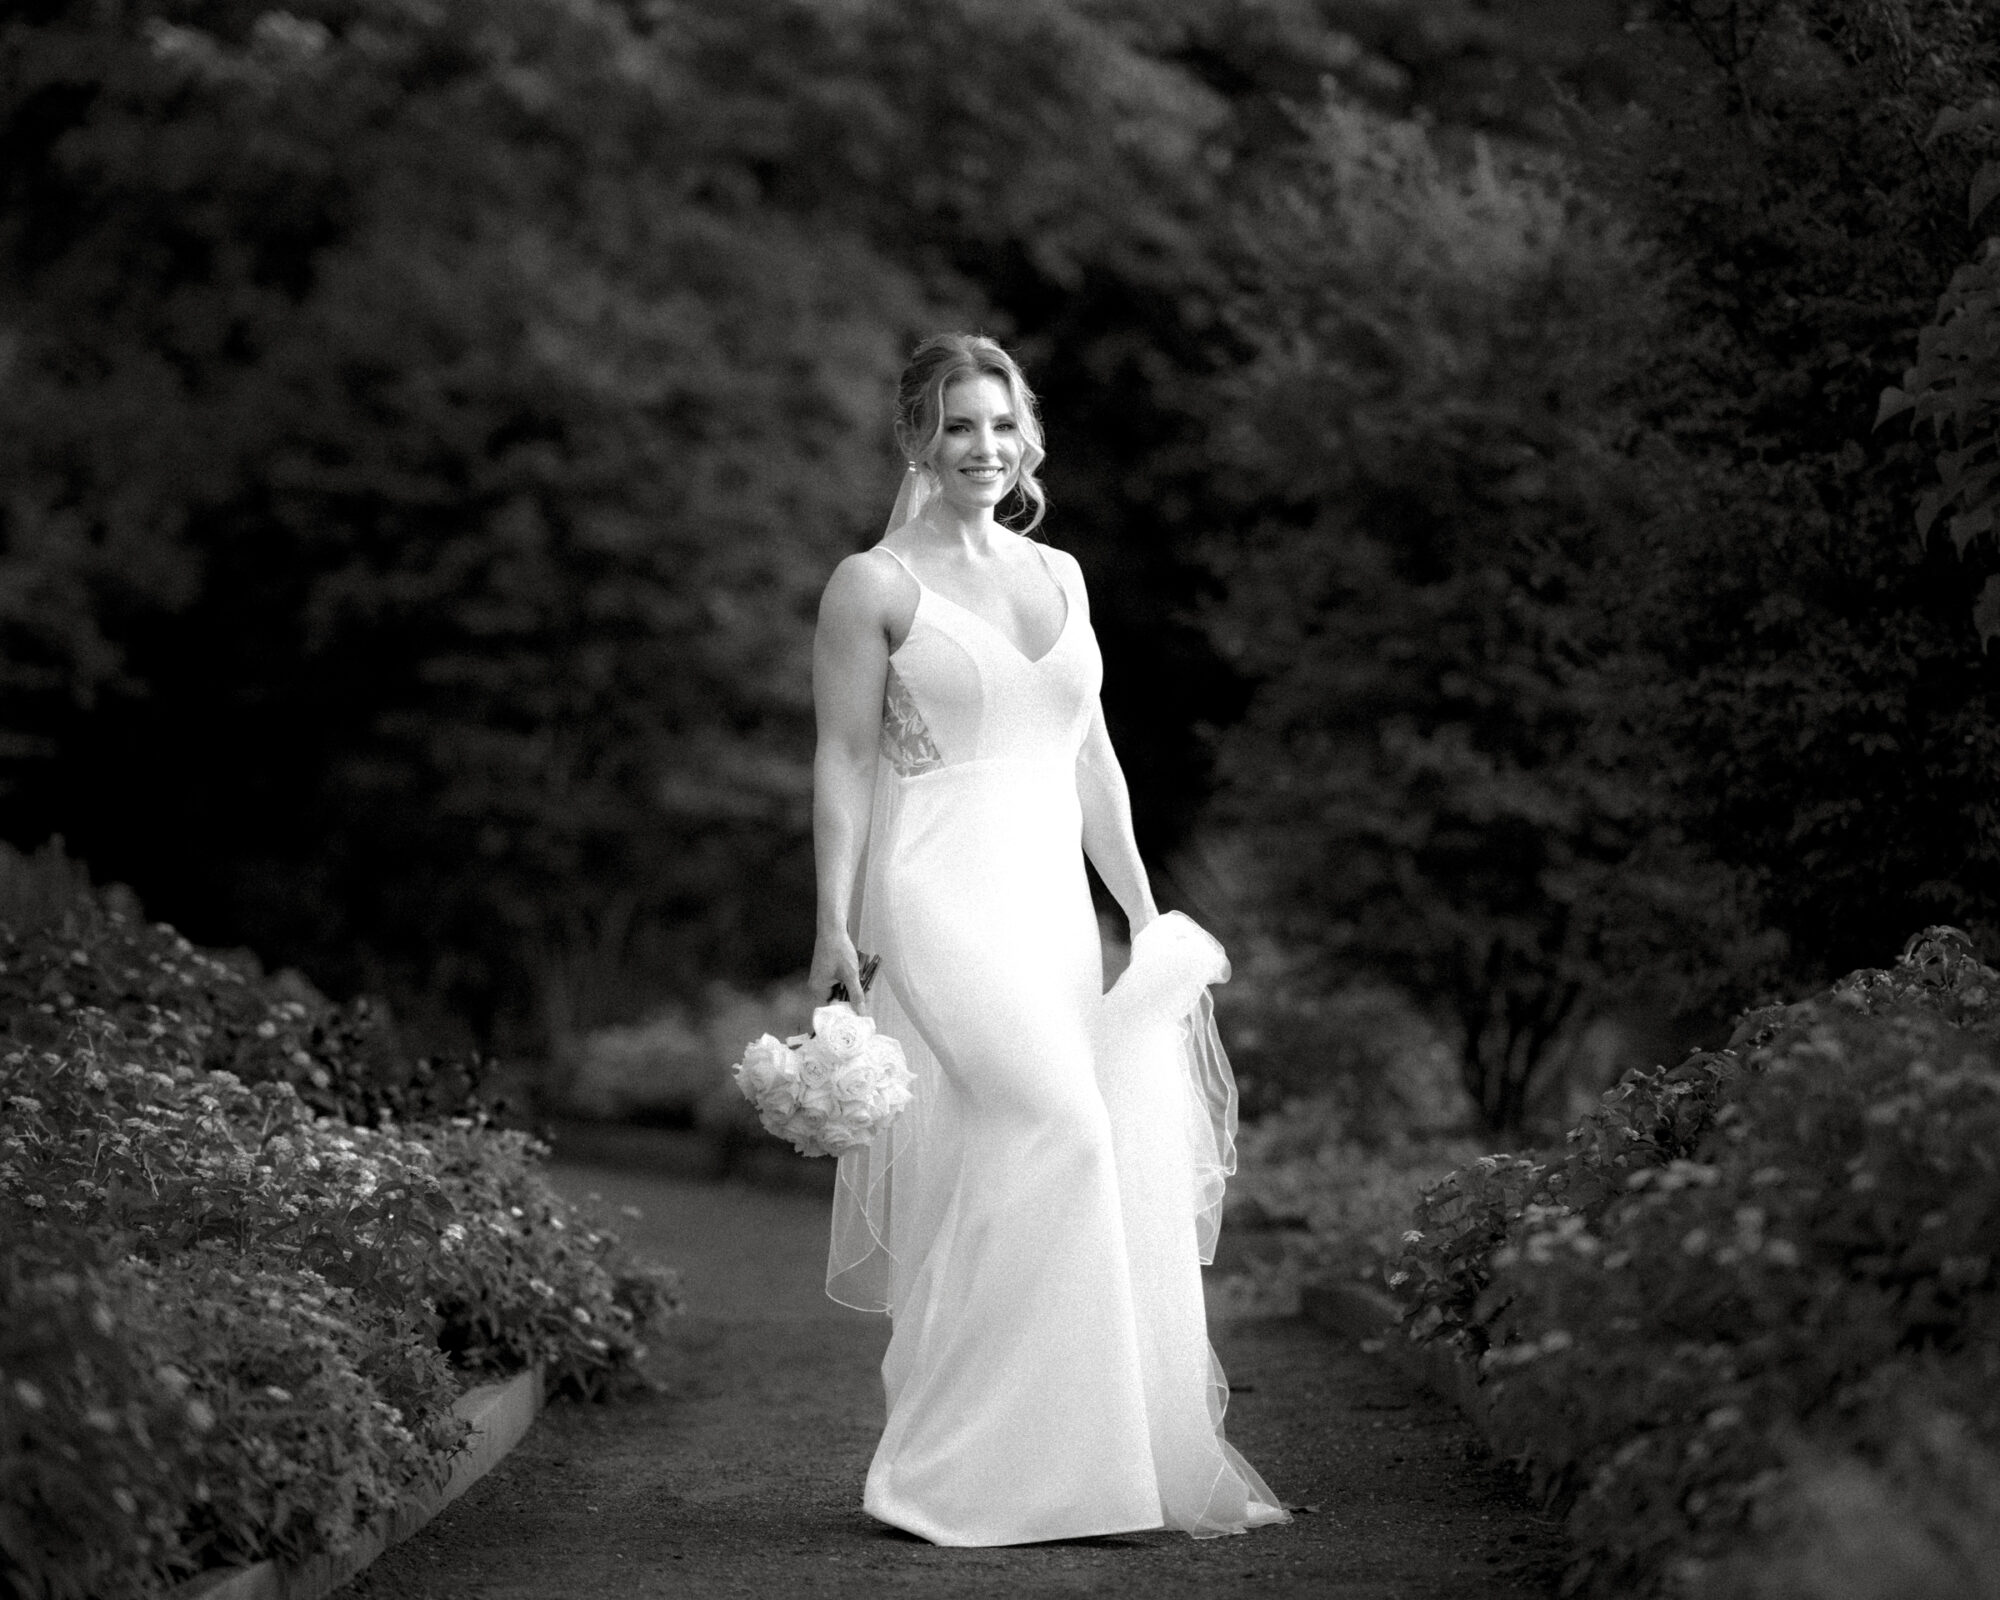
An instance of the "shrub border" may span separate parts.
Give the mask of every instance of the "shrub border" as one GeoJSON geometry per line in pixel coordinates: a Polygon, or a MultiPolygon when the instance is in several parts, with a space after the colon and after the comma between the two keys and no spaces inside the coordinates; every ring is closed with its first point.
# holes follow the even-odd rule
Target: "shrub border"
{"type": "Polygon", "coordinates": [[[413,1536],[503,1459],[525,1437],[545,1404],[544,1370],[538,1365],[505,1381],[477,1386],[460,1397],[452,1408],[473,1430],[464,1448],[452,1458],[448,1479],[439,1487],[415,1495],[396,1512],[376,1519],[344,1553],[315,1555],[299,1562],[262,1561],[252,1565],[201,1574],[166,1591],[166,1600],[321,1600],[346,1583],[387,1549],[413,1536]]]}

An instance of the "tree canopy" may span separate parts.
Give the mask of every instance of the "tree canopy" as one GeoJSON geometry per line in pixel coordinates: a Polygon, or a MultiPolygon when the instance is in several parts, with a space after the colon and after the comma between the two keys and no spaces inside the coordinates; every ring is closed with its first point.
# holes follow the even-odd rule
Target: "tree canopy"
{"type": "Polygon", "coordinates": [[[26,0],[0,26],[0,827],[28,846],[52,832],[207,943],[248,942],[339,990],[375,986],[499,1042],[558,1038],[720,973],[756,981],[797,966],[810,932],[808,645],[814,596],[837,557],[873,538],[894,486],[889,390],[907,348],[937,326],[983,326],[1020,349],[1050,418],[1053,536],[1083,560],[1109,665],[1105,697],[1151,855],[1225,829],[1255,868],[1248,912],[1300,954],[1301,982],[1386,974],[1458,1032],[1484,1115],[1511,1121],[1549,1044],[1604,998],[1637,986],[1712,1008],[1783,975],[1852,967],[1927,921],[2000,932],[1996,614],[1993,199],[2000,21],[1970,0],[1016,0],[301,0],[283,9],[231,0],[26,0]]]}

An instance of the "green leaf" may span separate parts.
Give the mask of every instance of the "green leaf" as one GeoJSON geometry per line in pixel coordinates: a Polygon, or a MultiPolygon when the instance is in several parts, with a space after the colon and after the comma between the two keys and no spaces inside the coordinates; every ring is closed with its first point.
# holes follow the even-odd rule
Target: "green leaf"
{"type": "Polygon", "coordinates": [[[1980,216],[2000,193],[2000,162],[1989,162],[1981,168],[1972,181],[1969,193],[1968,224],[1976,224],[1980,216]]]}
{"type": "Polygon", "coordinates": [[[1970,107],[1946,107],[1938,113],[1927,136],[1926,143],[1972,128],[2000,126],[2000,99],[1987,98],[1970,107]]]}
{"type": "Polygon", "coordinates": [[[1995,520],[1994,508],[1990,503],[1969,512],[1954,516],[1950,523],[1950,535],[1959,554],[1963,555],[1972,542],[1981,535],[1992,531],[1995,520]]]}
{"type": "Polygon", "coordinates": [[[1993,640],[2000,637],[2000,575],[1988,577],[1973,608],[1973,620],[1981,641],[1982,652],[1989,647],[1993,640]]]}
{"type": "Polygon", "coordinates": [[[1889,419],[1914,409],[1916,402],[1910,394],[1898,387],[1890,386],[1882,391],[1874,426],[1879,427],[1889,419]]]}
{"type": "Polygon", "coordinates": [[[1926,491],[1920,498],[1916,515],[1917,529],[1919,540],[1927,539],[1933,525],[1951,498],[1945,489],[1935,487],[1926,491]]]}

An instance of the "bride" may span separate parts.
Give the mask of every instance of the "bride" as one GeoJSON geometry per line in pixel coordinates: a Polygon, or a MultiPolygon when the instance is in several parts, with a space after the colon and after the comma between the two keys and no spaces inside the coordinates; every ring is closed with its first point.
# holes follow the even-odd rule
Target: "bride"
{"type": "Polygon", "coordinates": [[[917,1079],[917,1101],[887,1135],[840,1161],[827,1282],[833,1298],[894,1319],[883,1369],[889,1416],[868,1474],[863,1506],[874,1517],[942,1545],[999,1545],[1170,1527],[1206,1537],[1288,1519],[1270,1491],[1222,1436],[1225,1387],[1207,1340],[1198,1263],[1211,1254],[1223,1176],[1233,1164],[1234,1095],[1203,987],[1227,974],[1219,946],[1179,914],[1158,916],[1131,827],[1127,789],[1097,701],[1102,669],[1078,564],[1028,537],[1046,508],[1035,474],[1044,454],[1033,398],[1015,362],[991,339],[948,333],[919,348],[900,382],[895,429],[909,467],[885,538],[839,564],[824,591],[815,642],[817,934],[810,981],[862,995],[861,950],[881,957],[867,1003],[880,1029],[902,1041],[917,1079]],[[1134,930],[1133,965],[1107,997],[1085,854],[1134,930]],[[1030,513],[1018,532],[995,516],[1010,496],[1030,513]]]}

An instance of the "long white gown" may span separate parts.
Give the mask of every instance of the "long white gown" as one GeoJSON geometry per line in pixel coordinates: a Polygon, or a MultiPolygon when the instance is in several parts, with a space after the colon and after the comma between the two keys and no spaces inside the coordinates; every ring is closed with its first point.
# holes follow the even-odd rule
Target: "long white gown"
{"type": "Polygon", "coordinates": [[[1069,556],[1037,546],[1067,601],[1061,635],[1033,661],[983,619],[924,586],[908,636],[892,655],[856,942],[883,959],[868,1003],[880,1029],[902,1040],[917,1078],[917,1101],[886,1138],[841,1160],[827,1282],[834,1299],[894,1318],[883,1369],[889,1417],[867,1477],[864,1508],[876,1518],[942,1545],[1000,1545],[1170,1527],[1207,1537],[1289,1519],[1275,1497],[1222,1435],[1226,1388],[1208,1341],[1198,1264],[1211,1249],[1235,1101],[1202,986],[1227,974],[1219,946],[1176,913],[1142,931],[1131,967],[1109,997],[1082,854],[1077,762],[1103,675],[1080,573],[1069,556]]]}

